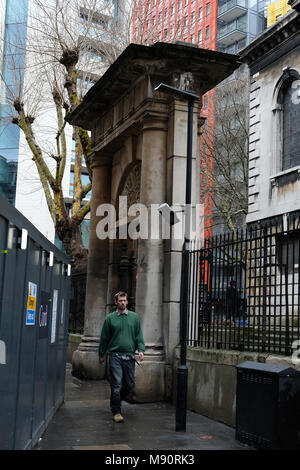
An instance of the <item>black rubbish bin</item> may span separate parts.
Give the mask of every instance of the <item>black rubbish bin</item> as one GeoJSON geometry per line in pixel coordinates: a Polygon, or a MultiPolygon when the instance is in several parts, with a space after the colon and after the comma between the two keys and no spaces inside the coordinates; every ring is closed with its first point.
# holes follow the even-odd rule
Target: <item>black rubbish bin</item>
{"type": "Polygon", "coordinates": [[[255,448],[264,449],[300,449],[300,372],[291,367],[247,361],[237,366],[236,413],[236,439],[255,448]]]}

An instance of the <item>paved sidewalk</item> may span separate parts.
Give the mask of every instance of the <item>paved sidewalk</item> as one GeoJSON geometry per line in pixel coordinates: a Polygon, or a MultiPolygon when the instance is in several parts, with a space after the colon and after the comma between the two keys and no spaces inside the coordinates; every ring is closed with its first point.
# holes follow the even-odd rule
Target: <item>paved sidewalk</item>
{"type": "Polygon", "coordinates": [[[110,387],[108,381],[79,381],[71,376],[71,367],[68,363],[66,378],[65,402],[57,412],[46,431],[36,446],[35,450],[125,450],[227,450],[245,450],[250,448],[236,441],[234,429],[193,412],[187,411],[187,432],[175,432],[175,407],[167,403],[141,404],[131,404],[123,403],[122,412],[126,422],[117,424],[113,422],[109,406],[110,387]]]}

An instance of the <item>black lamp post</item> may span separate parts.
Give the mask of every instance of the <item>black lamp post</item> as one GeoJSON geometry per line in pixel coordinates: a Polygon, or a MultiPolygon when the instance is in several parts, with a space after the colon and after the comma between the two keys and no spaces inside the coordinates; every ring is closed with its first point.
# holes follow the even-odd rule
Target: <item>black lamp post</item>
{"type": "Polygon", "coordinates": [[[186,364],[187,338],[188,300],[189,257],[189,243],[191,216],[190,212],[191,204],[192,170],[193,117],[193,109],[195,100],[199,100],[199,96],[192,92],[181,90],[162,83],[154,90],[171,95],[179,99],[182,99],[188,102],[188,117],[187,140],[187,157],[186,180],[186,195],[185,199],[186,209],[185,234],[182,257],[182,273],[181,284],[180,307],[180,337],[181,349],[180,364],[177,370],[177,391],[176,414],[176,431],[186,431],[186,414],[187,396],[188,370],[186,364]]]}

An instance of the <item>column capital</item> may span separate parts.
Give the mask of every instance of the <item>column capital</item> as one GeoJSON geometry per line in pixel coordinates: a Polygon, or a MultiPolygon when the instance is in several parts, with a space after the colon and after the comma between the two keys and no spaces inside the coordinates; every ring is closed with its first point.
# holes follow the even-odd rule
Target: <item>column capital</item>
{"type": "Polygon", "coordinates": [[[141,121],[142,128],[142,132],[149,130],[153,131],[154,130],[159,130],[167,132],[168,130],[168,122],[169,116],[167,115],[150,115],[148,114],[142,118],[141,121]]]}
{"type": "Polygon", "coordinates": [[[93,168],[106,166],[107,167],[112,165],[112,161],[113,155],[112,153],[97,151],[95,151],[92,155],[93,168]]]}

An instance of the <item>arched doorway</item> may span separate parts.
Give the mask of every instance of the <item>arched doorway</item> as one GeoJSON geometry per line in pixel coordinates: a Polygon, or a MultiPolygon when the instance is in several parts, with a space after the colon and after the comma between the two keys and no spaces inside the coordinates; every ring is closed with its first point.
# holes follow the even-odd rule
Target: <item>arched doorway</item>
{"type": "MultiPolygon", "coordinates": [[[[130,222],[129,217],[125,223],[120,217],[117,223],[118,227],[117,232],[117,237],[113,245],[113,256],[117,269],[117,276],[118,290],[126,291],[128,294],[128,308],[135,311],[136,293],[136,273],[138,250],[138,240],[134,240],[128,237],[125,239],[119,239],[120,227],[126,223],[126,233],[130,222]]],[[[117,215],[127,213],[129,207],[136,203],[140,202],[141,167],[140,160],[135,160],[127,169],[124,173],[119,185],[118,195],[116,202],[116,211],[117,215]],[[127,207],[120,208],[119,205],[125,202],[127,207]]],[[[123,230],[124,233],[124,225],[123,230]]]]}

